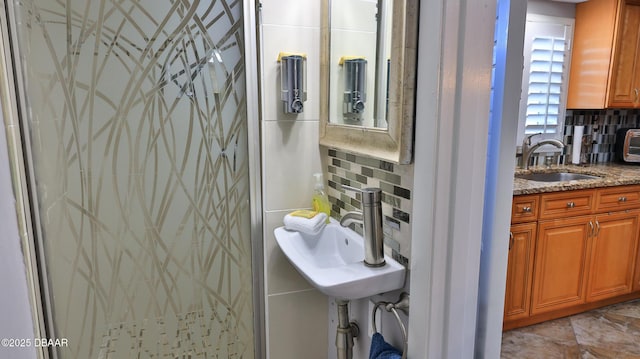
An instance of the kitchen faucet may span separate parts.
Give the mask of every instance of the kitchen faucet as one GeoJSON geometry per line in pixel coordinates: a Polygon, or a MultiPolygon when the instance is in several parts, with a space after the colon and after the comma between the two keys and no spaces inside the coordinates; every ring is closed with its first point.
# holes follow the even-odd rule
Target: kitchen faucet
{"type": "Polygon", "coordinates": [[[556,147],[561,149],[565,148],[564,143],[556,139],[550,139],[542,140],[531,146],[531,138],[537,135],[539,135],[542,133],[537,133],[531,135],[525,136],[522,146],[522,163],[521,167],[524,169],[528,169],[530,156],[536,149],[544,145],[549,144],[556,146],[556,147]]]}
{"type": "Polygon", "coordinates": [[[340,224],[345,227],[353,223],[359,223],[363,225],[363,232],[365,257],[364,261],[365,265],[371,267],[379,267],[385,265],[383,242],[384,237],[383,232],[381,202],[381,188],[370,188],[358,189],[350,186],[342,185],[343,189],[362,193],[362,212],[356,212],[354,211],[346,213],[341,219],[340,224]]]}

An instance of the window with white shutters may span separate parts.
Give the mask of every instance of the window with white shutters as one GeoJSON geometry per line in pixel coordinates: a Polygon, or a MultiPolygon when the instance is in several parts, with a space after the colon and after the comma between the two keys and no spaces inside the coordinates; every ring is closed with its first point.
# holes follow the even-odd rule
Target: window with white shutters
{"type": "Polygon", "coordinates": [[[546,16],[534,16],[528,15],[525,34],[522,96],[520,106],[520,115],[518,139],[520,144],[525,135],[542,133],[544,138],[562,138],[564,119],[570,59],[570,45],[572,38],[573,19],[558,18],[546,16]]]}

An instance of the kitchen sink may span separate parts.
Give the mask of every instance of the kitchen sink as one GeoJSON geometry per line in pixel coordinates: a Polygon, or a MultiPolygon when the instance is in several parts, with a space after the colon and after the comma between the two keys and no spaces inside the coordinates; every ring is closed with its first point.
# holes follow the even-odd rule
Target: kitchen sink
{"type": "Polygon", "coordinates": [[[550,173],[540,173],[518,174],[514,177],[528,180],[544,182],[559,182],[564,181],[585,180],[602,179],[598,176],[576,173],[566,172],[554,172],[550,173]]]}

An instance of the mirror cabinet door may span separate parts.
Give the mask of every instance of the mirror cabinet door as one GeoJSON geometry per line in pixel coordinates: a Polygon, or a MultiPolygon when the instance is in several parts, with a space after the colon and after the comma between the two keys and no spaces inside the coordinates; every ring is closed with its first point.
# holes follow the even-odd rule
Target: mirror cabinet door
{"type": "Polygon", "coordinates": [[[342,0],[338,1],[322,0],[321,99],[321,118],[320,143],[326,146],[364,154],[398,163],[410,163],[413,139],[414,101],[418,8],[418,0],[342,0]]]}

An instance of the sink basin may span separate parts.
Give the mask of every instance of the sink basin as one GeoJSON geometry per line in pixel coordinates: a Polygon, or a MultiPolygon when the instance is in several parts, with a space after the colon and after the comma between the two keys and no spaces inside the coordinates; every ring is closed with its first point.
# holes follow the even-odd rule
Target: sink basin
{"type": "Polygon", "coordinates": [[[326,295],[340,299],[350,300],[368,297],[377,294],[403,288],[405,276],[405,268],[395,260],[385,255],[386,265],[375,268],[365,266],[363,239],[360,235],[348,228],[343,227],[332,218],[330,223],[319,234],[311,235],[287,230],[283,227],[277,228],[274,232],[278,245],[295,268],[316,288],[326,295]]]}
{"type": "Polygon", "coordinates": [[[533,181],[550,182],[571,181],[574,180],[584,180],[601,179],[601,177],[597,176],[576,173],[564,172],[555,172],[551,173],[541,173],[519,174],[514,177],[533,181]]]}

